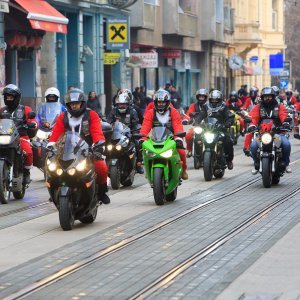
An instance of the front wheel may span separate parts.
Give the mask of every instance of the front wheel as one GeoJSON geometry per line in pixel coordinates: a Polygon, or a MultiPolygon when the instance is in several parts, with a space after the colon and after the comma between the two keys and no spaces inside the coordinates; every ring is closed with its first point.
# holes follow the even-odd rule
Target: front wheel
{"type": "Polygon", "coordinates": [[[272,184],[272,178],[271,161],[269,157],[263,157],[262,160],[262,176],[263,184],[265,188],[270,188],[272,184]]]}
{"type": "Polygon", "coordinates": [[[161,168],[154,168],[153,175],[153,191],[155,203],[159,206],[164,204],[165,195],[164,180],[164,175],[163,171],[165,171],[161,168]]]}
{"type": "Polygon", "coordinates": [[[59,217],[61,228],[65,231],[73,230],[72,229],[74,224],[75,218],[74,220],[73,206],[70,198],[68,197],[70,196],[60,196],[59,199],[59,217]]]}
{"type": "Polygon", "coordinates": [[[116,165],[112,166],[111,165],[109,171],[111,184],[112,189],[118,190],[120,187],[120,171],[118,166],[116,165]]]}
{"type": "Polygon", "coordinates": [[[171,202],[173,202],[177,197],[177,186],[170,194],[166,195],[166,201],[171,202]]]}
{"type": "Polygon", "coordinates": [[[20,200],[24,198],[25,194],[25,186],[22,186],[22,187],[21,191],[13,192],[13,195],[16,200],[20,200]]]}
{"type": "Polygon", "coordinates": [[[0,202],[3,204],[7,204],[9,200],[9,168],[4,160],[1,160],[0,163],[0,202]]]}
{"type": "Polygon", "coordinates": [[[206,152],[204,153],[203,164],[203,168],[205,181],[211,181],[213,176],[213,170],[212,153],[210,152],[206,152]]]}
{"type": "Polygon", "coordinates": [[[97,216],[97,207],[98,209],[97,205],[94,209],[92,209],[91,213],[88,215],[79,219],[80,222],[84,224],[89,224],[93,223],[97,216]]]}

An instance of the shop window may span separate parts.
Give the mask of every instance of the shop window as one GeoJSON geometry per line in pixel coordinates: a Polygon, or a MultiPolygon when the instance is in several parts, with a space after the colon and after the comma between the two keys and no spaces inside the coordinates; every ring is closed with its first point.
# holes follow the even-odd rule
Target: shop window
{"type": "Polygon", "coordinates": [[[272,0],[272,30],[277,30],[278,16],[277,11],[278,13],[278,0],[272,0]]]}

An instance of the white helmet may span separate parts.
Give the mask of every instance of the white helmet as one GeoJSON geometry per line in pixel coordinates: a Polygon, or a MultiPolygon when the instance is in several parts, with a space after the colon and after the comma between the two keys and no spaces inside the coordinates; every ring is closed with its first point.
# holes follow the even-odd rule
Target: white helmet
{"type": "Polygon", "coordinates": [[[48,102],[59,102],[60,100],[60,93],[58,89],[54,87],[52,87],[48,88],[45,92],[45,101],[48,102]],[[54,101],[48,99],[49,96],[55,96],[56,100],[54,101]]]}
{"type": "Polygon", "coordinates": [[[126,113],[128,108],[130,104],[130,95],[125,91],[120,93],[119,93],[115,101],[115,105],[119,112],[123,114],[124,113],[126,113]]]}

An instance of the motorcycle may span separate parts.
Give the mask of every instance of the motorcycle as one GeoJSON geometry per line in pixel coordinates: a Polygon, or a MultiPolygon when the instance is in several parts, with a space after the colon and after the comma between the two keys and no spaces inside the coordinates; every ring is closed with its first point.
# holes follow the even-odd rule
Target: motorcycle
{"type": "MultiPolygon", "coordinates": [[[[3,204],[7,204],[10,198],[10,195],[12,192],[15,199],[23,199],[25,194],[25,190],[29,186],[23,183],[23,163],[24,159],[20,144],[20,136],[18,130],[22,128],[23,129],[30,129],[29,125],[24,125],[16,126],[13,118],[9,113],[5,119],[0,119],[0,202],[3,204]]],[[[35,118],[35,112],[30,112],[28,116],[31,120],[35,118]]]]}
{"type": "Polygon", "coordinates": [[[241,128],[240,121],[240,116],[237,111],[231,110],[230,110],[234,115],[235,116],[235,120],[233,125],[229,128],[229,133],[234,145],[237,145],[238,139],[240,135],[240,126],[241,128]]]}
{"type": "Polygon", "coordinates": [[[225,169],[227,168],[223,146],[223,142],[222,141],[225,136],[223,132],[219,129],[223,129],[223,126],[219,124],[217,119],[209,116],[207,122],[202,124],[203,130],[202,136],[203,152],[202,157],[203,155],[203,168],[205,181],[211,181],[213,176],[216,178],[222,178],[225,173],[225,169]]]}
{"type": "Polygon", "coordinates": [[[153,127],[151,136],[142,144],[142,150],[146,174],[147,179],[153,189],[154,200],[157,205],[163,205],[165,201],[174,201],[177,196],[177,189],[181,182],[182,163],[181,162],[180,157],[176,148],[176,143],[174,140],[174,135],[180,137],[184,137],[186,133],[182,132],[173,134],[167,127],[153,127]]]}
{"type": "Polygon", "coordinates": [[[254,134],[254,139],[256,139],[259,145],[257,152],[257,157],[259,160],[259,172],[261,173],[264,187],[266,188],[270,188],[272,184],[278,184],[280,181],[280,177],[283,176],[285,169],[285,164],[282,159],[281,137],[279,133],[290,131],[281,127],[274,127],[272,120],[264,120],[265,122],[257,130],[254,134]]]}
{"type": "Polygon", "coordinates": [[[49,152],[46,161],[46,183],[51,199],[55,205],[59,212],[59,219],[61,227],[64,231],[72,230],[75,220],[78,220],[82,223],[86,224],[93,223],[96,218],[98,206],[97,194],[96,174],[92,159],[92,151],[84,140],[80,137],[78,133],[73,133],[68,131],[61,137],[57,143],[57,147],[49,152]]]}
{"type": "Polygon", "coordinates": [[[108,167],[108,174],[110,178],[111,184],[112,189],[119,189],[121,184],[124,186],[131,186],[134,181],[136,162],[136,152],[134,143],[131,140],[131,135],[130,128],[125,125],[119,121],[116,121],[113,125],[112,134],[110,139],[106,143],[105,149],[106,163],[108,167]]]}
{"type": "Polygon", "coordinates": [[[37,132],[36,136],[32,139],[33,159],[33,166],[38,168],[45,173],[45,163],[47,152],[46,147],[54,125],[58,116],[61,112],[61,104],[57,102],[48,102],[48,103],[43,104],[42,116],[41,114],[40,118],[42,121],[37,132]]]}
{"type": "Polygon", "coordinates": [[[298,109],[295,113],[294,124],[294,138],[299,139],[300,139],[300,112],[298,109]]]}

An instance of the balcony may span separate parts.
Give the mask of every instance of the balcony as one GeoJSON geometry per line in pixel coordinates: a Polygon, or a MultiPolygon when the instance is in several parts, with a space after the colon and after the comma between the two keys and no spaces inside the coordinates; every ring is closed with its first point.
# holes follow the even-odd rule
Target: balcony
{"type": "Polygon", "coordinates": [[[156,15],[158,7],[157,6],[144,3],[144,4],[138,2],[138,5],[133,5],[131,9],[131,17],[130,15],[131,28],[141,29],[154,30],[156,25],[156,15]]]}
{"type": "Polygon", "coordinates": [[[235,30],[234,37],[237,42],[252,42],[257,43],[261,42],[261,40],[259,28],[259,23],[255,22],[251,23],[243,24],[236,24],[235,26],[235,30]]]}

